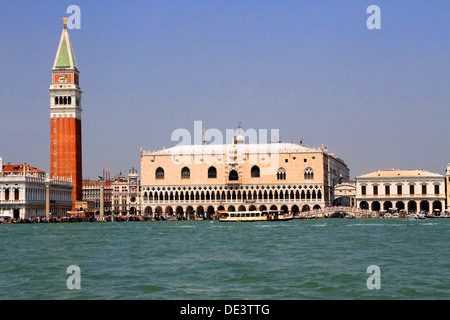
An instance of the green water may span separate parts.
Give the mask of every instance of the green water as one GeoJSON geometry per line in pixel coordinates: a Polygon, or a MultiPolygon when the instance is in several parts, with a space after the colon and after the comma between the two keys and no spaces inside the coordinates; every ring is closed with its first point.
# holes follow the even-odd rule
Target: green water
{"type": "Polygon", "coordinates": [[[317,299],[450,299],[450,262],[449,241],[450,219],[408,220],[404,219],[322,219],[318,220],[297,220],[286,222],[225,223],[205,221],[84,223],[0,225],[0,299],[187,299],[191,300],[242,299],[286,300],[317,299]],[[70,275],[65,272],[70,265],[79,266],[81,290],[69,290],[66,283],[70,275]],[[371,264],[380,267],[380,289],[369,290],[365,282],[372,275],[366,271],[371,264]]]}

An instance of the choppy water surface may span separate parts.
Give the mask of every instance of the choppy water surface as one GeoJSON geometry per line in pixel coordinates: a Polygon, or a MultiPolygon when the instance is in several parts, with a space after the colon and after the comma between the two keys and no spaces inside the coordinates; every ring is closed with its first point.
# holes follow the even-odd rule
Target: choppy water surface
{"type": "Polygon", "coordinates": [[[402,219],[322,219],[318,220],[296,220],[288,222],[222,223],[217,221],[133,222],[0,225],[0,299],[230,299],[450,299],[450,270],[449,233],[450,219],[409,220],[402,219]],[[69,265],[77,265],[81,272],[81,290],[68,290],[66,283],[69,276],[66,272],[69,265]],[[366,283],[371,274],[366,271],[371,264],[379,266],[381,273],[381,290],[368,290],[366,283]]]}

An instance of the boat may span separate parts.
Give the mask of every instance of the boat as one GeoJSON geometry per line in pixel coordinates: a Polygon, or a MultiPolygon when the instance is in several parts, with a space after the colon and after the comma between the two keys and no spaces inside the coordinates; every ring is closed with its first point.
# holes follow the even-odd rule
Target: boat
{"type": "Polygon", "coordinates": [[[219,222],[244,222],[267,221],[289,221],[293,219],[293,215],[288,213],[284,213],[283,211],[272,210],[266,211],[245,211],[229,212],[224,210],[222,211],[218,211],[219,217],[219,222]]]}
{"type": "Polygon", "coordinates": [[[417,214],[413,214],[409,216],[409,219],[420,220],[426,219],[424,215],[423,214],[415,213],[417,214]]]}
{"type": "Polygon", "coordinates": [[[442,218],[441,215],[441,214],[440,210],[436,209],[431,213],[426,213],[425,216],[427,218],[442,218]]]}
{"type": "Polygon", "coordinates": [[[293,215],[292,213],[290,214],[285,212],[281,210],[271,210],[269,211],[263,211],[263,213],[266,213],[268,222],[269,221],[289,221],[293,219],[293,215]]]}
{"type": "Polygon", "coordinates": [[[330,218],[342,218],[346,217],[347,213],[344,211],[336,211],[332,213],[329,217],[330,218]]]}

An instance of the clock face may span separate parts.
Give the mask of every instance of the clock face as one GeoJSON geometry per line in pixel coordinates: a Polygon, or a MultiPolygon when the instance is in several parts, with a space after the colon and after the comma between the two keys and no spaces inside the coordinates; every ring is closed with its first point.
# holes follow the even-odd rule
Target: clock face
{"type": "Polygon", "coordinates": [[[136,199],[133,195],[130,200],[132,201],[130,202],[135,202],[136,200],[136,199]]]}

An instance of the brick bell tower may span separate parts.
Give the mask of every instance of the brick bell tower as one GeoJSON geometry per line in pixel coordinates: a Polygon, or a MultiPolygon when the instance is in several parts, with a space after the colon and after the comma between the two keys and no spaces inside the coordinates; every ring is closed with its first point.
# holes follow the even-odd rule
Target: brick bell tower
{"type": "Polygon", "coordinates": [[[74,186],[72,200],[72,208],[75,209],[76,200],[82,200],[82,158],[81,107],[81,96],[82,92],[79,86],[79,72],[70,40],[66,24],[68,18],[64,18],[64,24],[52,70],[52,83],[49,90],[50,94],[50,177],[53,179],[57,177],[64,178],[71,178],[74,186]]]}

